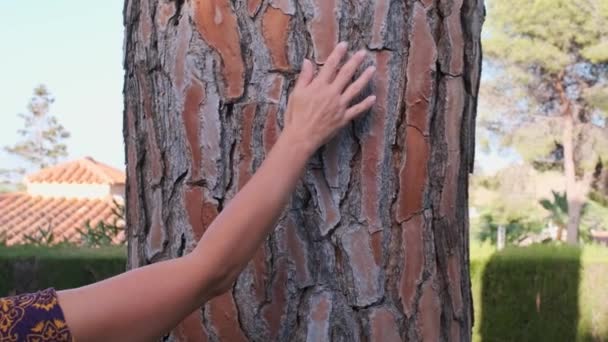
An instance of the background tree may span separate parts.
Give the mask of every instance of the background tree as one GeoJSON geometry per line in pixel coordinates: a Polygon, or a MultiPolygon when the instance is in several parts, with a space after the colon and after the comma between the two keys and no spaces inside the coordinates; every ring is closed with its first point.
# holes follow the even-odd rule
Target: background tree
{"type": "Polygon", "coordinates": [[[13,146],[5,146],[5,151],[10,154],[16,156],[24,162],[23,167],[10,170],[0,170],[0,175],[8,182],[14,181],[17,176],[22,176],[27,170],[38,169],[57,163],[61,158],[68,157],[67,147],[64,142],[70,135],[68,131],[61,125],[56,117],[50,113],[50,107],[55,100],[44,85],[40,85],[34,89],[33,97],[28,105],[28,112],[25,114],[18,114],[24,121],[24,128],[17,130],[22,139],[13,146]]]}
{"type": "Polygon", "coordinates": [[[351,51],[366,47],[371,54],[365,66],[374,63],[378,74],[370,86],[379,99],[371,112],[344,131],[313,158],[277,228],[261,248],[229,292],[208,302],[167,336],[167,340],[212,341],[330,341],[471,340],[472,313],[468,257],[468,175],[473,166],[474,126],[481,63],[480,33],[484,12],[482,0],[366,1],[308,0],[194,0],[190,1],[128,0],[125,5],[125,136],[127,160],[127,214],[129,267],[133,268],[189,253],[209,224],[258,167],[279,133],[287,98],[304,56],[321,65],[340,39],[349,41],[351,51]]]}
{"type": "Polygon", "coordinates": [[[501,69],[496,72],[492,98],[501,97],[510,103],[501,109],[497,106],[489,125],[505,137],[505,143],[514,146],[523,158],[539,168],[559,168],[563,170],[568,204],[568,243],[577,243],[582,210],[599,167],[608,155],[608,139],[606,123],[606,112],[601,109],[605,102],[604,94],[608,91],[606,79],[608,68],[608,0],[569,1],[565,0],[515,0],[509,2],[495,1],[489,2],[489,12],[491,16],[485,41],[486,53],[501,69]]]}

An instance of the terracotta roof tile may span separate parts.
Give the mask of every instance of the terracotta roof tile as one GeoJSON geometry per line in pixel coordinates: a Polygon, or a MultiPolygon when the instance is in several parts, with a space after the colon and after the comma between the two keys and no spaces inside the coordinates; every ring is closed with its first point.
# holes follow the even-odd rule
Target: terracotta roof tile
{"type": "MultiPolygon", "coordinates": [[[[66,240],[77,243],[80,239],[77,229],[84,229],[88,220],[93,227],[102,221],[109,224],[114,222],[115,216],[112,210],[114,205],[110,199],[71,199],[59,197],[52,198],[48,197],[32,196],[25,193],[10,193],[0,195],[0,235],[5,238],[8,245],[20,244],[26,242],[25,236],[29,234],[37,234],[39,228],[47,229],[50,227],[53,231],[56,243],[66,240]]],[[[121,234],[117,240],[123,239],[125,234],[121,234]]]]}
{"type": "Polygon", "coordinates": [[[80,184],[125,184],[125,173],[120,170],[99,162],[89,157],[68,162],[45,168],[35,173],[29,175],[25,177],[26,182],[35,183],[57,183],[80,184]]]}

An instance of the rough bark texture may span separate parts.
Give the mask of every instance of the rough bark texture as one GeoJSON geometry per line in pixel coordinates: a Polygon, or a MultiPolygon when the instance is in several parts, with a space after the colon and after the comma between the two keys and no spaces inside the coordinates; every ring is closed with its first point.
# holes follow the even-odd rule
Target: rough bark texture
{"type": "Polygon", "coordinates": [[[423,341],[468,341],[471,336],[472,315],[468,255],[468,173],[473,169],[474,127],[480,70],[480,31],[484,15],[483,0],[190,0],[127,0],[125,7],[125,136],[127,155],[127,211],[129,231],[129,263],[131,268],[180,256],[191,251],[214,217],[255,171],[279,134],[287,97],[305,55],[321,65],[338,41],[349,40],[352,51],[366,47],[371,53],[366,65],[377,64],[378,74],[368,90],[376,93],[379,101],[372,111],[344,131],[313,158],[278,226],[242,274],[230,292],[209,302],[166,336],[170,341],[423,341]]]}

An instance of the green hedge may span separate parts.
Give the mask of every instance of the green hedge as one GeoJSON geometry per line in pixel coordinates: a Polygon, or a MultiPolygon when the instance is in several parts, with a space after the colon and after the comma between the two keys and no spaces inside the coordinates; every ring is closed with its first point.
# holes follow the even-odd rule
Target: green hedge
{"type": "Polygon", "coordinates": [[[474,341],[608,341],[608,249],[598,247],[582,249],[554,246],[535,246],[526,248],[512,248],[499,253],[477,257],[473,255],[471,261],[471,273],[475,310],[474,341]]]}
{"type": "Polygon", "coordinates": [[[89,284],[115,275],[124,272],[126,264],[126,251],[124,247],[117,247],[96,249],[48,247],[20,246],[18,247],[0,247],[0,297],[17,293],[30,292],[50,287],[61,289],[73,288],[89,284]]]}
{"type": "MultiPolygon", "coordinates": [[[[525,248],[511,248],[497,254],[487,247],[480,249],[473,246],[471,260],[471,274],[475,311],[474,341],[608,341],[608,248],[597,247],[581,249],[551,246],[537,246],[525,248]]],[[[31,291],[49,287],[61,289],[83,286],[124,272],[126,263],[125,248],[87,249],[26,247],[0,248],[0,296],[31,291]]]]}

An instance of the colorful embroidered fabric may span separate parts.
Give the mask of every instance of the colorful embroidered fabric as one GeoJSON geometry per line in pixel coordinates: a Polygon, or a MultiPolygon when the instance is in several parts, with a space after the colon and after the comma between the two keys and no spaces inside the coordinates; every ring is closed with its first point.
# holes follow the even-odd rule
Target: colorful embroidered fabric
{"type": "Polygon", "coordinates": [[[26,294],[10,297],[0,298],[0,342],[45,342],[49,341],[68,342],[74,342],[65,320],[63,313],[58,303],[57,295],[54,289],[48,289],[36,293],[26,294]]]}

